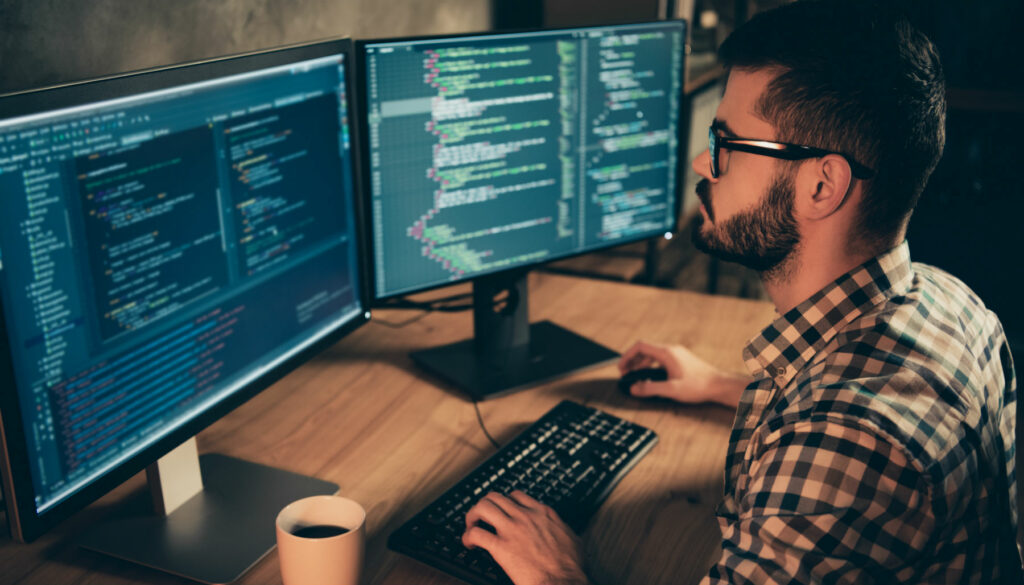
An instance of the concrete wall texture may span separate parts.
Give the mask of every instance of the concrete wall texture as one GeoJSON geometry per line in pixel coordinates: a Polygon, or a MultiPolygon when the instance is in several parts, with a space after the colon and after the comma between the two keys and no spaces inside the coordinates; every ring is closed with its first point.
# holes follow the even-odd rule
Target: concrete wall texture
{"type": "Polygon", "coordinates": [[[0,0],[0,93],[87,78],[337,36],[372,38],[485,30],[490,27],[491,1],[485,0],[0,0]]]}

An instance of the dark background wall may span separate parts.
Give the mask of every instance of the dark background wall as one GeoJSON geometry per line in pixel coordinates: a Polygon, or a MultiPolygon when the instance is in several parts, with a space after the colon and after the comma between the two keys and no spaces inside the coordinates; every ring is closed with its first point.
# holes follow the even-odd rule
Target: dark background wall
{"type": "Polygon", "coordinates": [[[1017,0],[986,0],[974,3],[957,0],[900,0],[939,49],[947,79],[948,99],[946,148],[911,219],[907,237],[915,260],[932,263],[963,279],[1001,317],[1018,360],[1024,351],[1024,180],[1020,167],[1024,158],[1024,142],[1017,139],[1024,130],[1024,2],[1017,0]]]}
{"type": "Polygon", "coordinates": [[[336,36],[377,37],[486,30],[491,24],[490,0],[0,0],[0,93],[68,81],[336,36]]]}

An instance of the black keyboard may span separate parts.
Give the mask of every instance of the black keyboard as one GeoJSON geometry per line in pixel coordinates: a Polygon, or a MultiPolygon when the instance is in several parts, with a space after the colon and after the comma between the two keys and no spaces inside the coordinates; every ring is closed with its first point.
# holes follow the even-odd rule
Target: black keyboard
{"type": "Polygon", "coordinates": [[[495,491],[506,495],[517,489],[552,507],[567,524],[579,533],[619,481],[657,442],[657,436],[651,430],[592,408],[564,400],[423,510],[389,536],[389,548],[432,566],[474,585],[506,584],[511,582],[498,564],[482,549],[469,550],[461,544],[466,512],[487,493],[495,491]]]}

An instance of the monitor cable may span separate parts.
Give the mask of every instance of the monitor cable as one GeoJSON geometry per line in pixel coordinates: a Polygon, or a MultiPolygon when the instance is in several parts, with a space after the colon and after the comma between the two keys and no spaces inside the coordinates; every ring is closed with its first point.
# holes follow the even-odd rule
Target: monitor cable
{"type": "Polygon", "coordinates": [[[409,309],[423,311],[421,314],[402,321],[394,322],[375,318],[371,321],[392,328],[402,328],[422,319],[432,312],[458,312],[472,309],[472,304],[446,304],[470,297],[472,293],[463,293],[422,302],[412,301],[405,298],[392,299],[382,303],[381,308],[409,309]]]}
{"type": "MultiPolygon", "coordinates": [[[[423,311],[423,314],[402,321],[392,322],[376,318],[371,321],[392,328],[401,328],[420,320],[432,312],[442,312],[453,313],[471,310],[475,307],[472,302],[459,304],[453,302],[473,297],[471,293],[463,293],[422,302],[409,300],[403,297],[381,302],[380,309],[407,309],[423,311]]],[[[495,301],[496,305],[501,301],[495,301]]]]}
{"type": "Polygon", "coordinates": [[[416,322],[427,316],[432,311],[424,310],[424,312],[420,314],[398,322],[393,322],[377,318],[375,318],[370,322],[392,328],[399,329],[416,322]]]}
{"type": "Polygon", "coordinates": [[[482,431],[486,437],[497,451],[501,449],[500,444],[494,439],[487,429],[483,420],[479,407],[479,402],[474,399],[473,403],[479,425],[482,431]]]}
{"type": "Polygon", "coordinates": [[[473,309],[472,303],[456,304],[447,304],[448,299],[439,299],[435,301],[419,302],[400,298],[381,304],[381,308],[392,308],[421,310],[431,312],[435,311],[440,312],[459,312],[473,309]]]}

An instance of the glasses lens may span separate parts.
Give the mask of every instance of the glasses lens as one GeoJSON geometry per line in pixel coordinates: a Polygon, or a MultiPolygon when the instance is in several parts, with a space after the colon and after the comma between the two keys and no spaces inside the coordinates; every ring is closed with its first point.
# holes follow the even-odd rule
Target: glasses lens
{"type": "Polygon", "coordinates": [[[717,153],[716,135],[713,128],[709,128],[709,148],[711,173],[713,178],[717,178],[719,174],[718,163],[717,159],[718,151],[717,153]]]}

